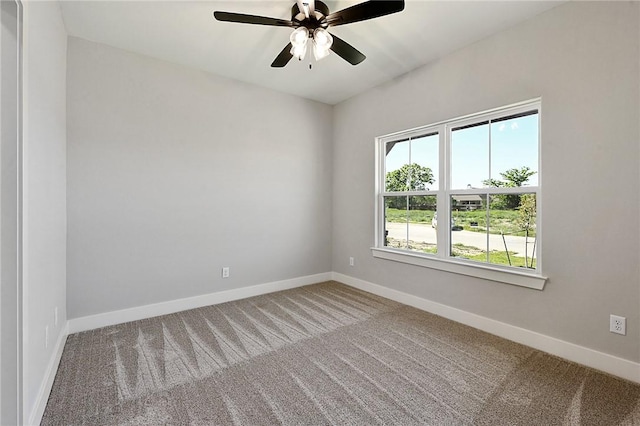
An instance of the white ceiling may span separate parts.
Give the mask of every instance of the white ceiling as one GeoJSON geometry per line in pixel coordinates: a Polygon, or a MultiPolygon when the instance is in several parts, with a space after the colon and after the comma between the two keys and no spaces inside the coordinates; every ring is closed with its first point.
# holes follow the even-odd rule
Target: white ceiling
{"type": "MultiPolygon", "coordinates": [[[[61,1],[63,17],[69,35],[154,57],[283,92],[330,104],[335,104],[511,26],[558,5],[563,1],[440,1],[408,0],[403,12],[375,19],[332,28],[332,32],[355,47],[368,57],[363,63],[354,67],[333,53],[309,69],[309,54],[304,62],[293,60],[284,68],[270,68],[271,62],[287,43],[291,28],[219,22],[214,19],[212,13],[217,10],[289,19],[294,0],[223,1],[61,1]]],[[[361,2],[357,0],[326,1],[332,12],[361,2]]]]}

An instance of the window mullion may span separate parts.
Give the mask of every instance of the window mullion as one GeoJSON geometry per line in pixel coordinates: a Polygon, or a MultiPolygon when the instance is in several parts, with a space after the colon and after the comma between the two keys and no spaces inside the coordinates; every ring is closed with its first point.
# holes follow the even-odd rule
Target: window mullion
{"type": "Polygon", "coordinates": [[[438,226],[436,231],[437,245],[437,256],[445,258],[450,255],[450,233],[449,229],[450,225],[449,199],[450,187],[450,166],[449,162],[450,154],[450,130],[448,126],[444,125],[440,127],[439,151],[441,154],[439,157],[439,176],[442,189],[438,195],[437,202],[437,210],[440,218],[445,218],[445,220],[439,220],[440,223],[444,222],[447,226],[438,226]]]}
{"type": "MultiPolygon", "coordinates": [[[[409,154],[408,160],[409,168],[407,176],[407,190],[412,191],[413,184],[412,167],[411,168],[412,162],[412,138],[410,137],[408,142],[409,150],[408,154],[409,154]]],[[[409,204],[410,197],[408,194],[406,197],[406,248],[410,250],[409,239],[410,212],[410,202],[409,204]]]]}
{"type": "Polygon", "coordinates": [[[406,199],[406,215],[405,232],[406,248],[409,249],[409,226],[410,220],[409,201],[409,197],[407,194],[406,199]]]}
{"type": "Polygon", "coordinates": [[[486,212],[485,216],[486,226],[486,262],[489,263],[490,259],[490,255],[489,251],[490,247],[490,201],[491,203],[490,197],[492,197],[488,194],[487,193],[486,200],[486,212]]]}
{"type": "MultiPolygon", "coordinates": [[[[490,264],[490,196],[491,195],[487,194],[487,198],[486,225],[486,262],[490,264]]],[[[492,124],[491,126],[492,121],[490,119],[488,127],[488,160],[489,162],[488,167],[489,179],[493,179],[492,170],[492,124]]]]}

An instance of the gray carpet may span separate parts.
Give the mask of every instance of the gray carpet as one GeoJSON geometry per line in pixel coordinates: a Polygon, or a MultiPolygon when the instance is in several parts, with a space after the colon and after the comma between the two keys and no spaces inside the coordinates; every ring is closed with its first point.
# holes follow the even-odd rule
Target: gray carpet
{"type": "Polygon", "coordinates": [[[640,386],[621,380],[442,318],[332,281],[252,298],[70,335],[67,342],[43,419],[42,425],[214,425],[280,425],[363,425],[386,424],[409,425],[640,425],[640,386]]]}

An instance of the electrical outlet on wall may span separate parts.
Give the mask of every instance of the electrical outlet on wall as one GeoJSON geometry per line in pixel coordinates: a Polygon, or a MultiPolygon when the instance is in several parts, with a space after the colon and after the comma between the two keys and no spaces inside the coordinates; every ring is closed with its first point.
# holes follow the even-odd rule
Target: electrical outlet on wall
{"type": "Polygon", "coordinates": [[[619,334],[624,335],[626,335],[626,318],[624,317],[619,316],[615,315],[610,315],[610,332],[619,334]]]}
{"type": "Polygon", "coordinates": [[[354,257],[349,257],[349,264],[350,266],[354,266],[354,257]]]}
{"type": "Polygon", "coordinates": [[[223,267],[222,270],[222,278],[229,278],[230,274],[230,268],[228,267],[223,267]]]}

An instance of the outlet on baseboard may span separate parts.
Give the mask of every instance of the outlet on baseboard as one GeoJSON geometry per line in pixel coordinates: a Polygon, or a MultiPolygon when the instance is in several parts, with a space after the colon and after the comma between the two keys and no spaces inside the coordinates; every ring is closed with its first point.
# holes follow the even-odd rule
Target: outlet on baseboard
{"type": "Polygon", "coordinates": [[[610,332],[619,334],[624,335],[626,335],[626,318],[624,317],[619,316],[615,315],[610,315],[610,332]]]}

